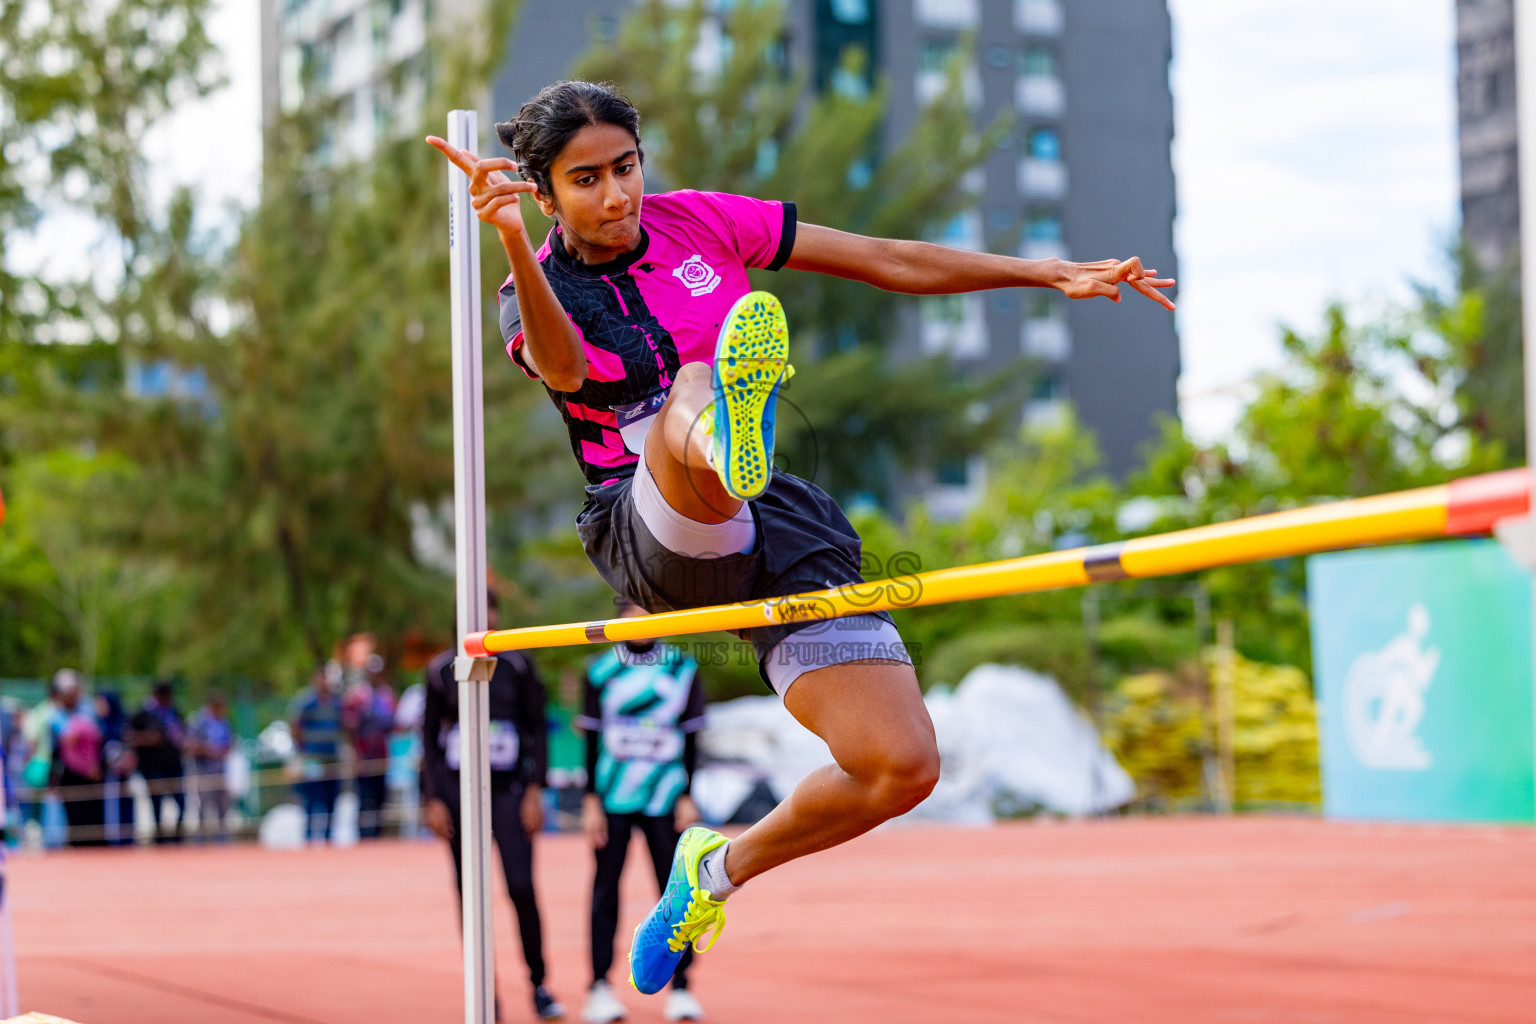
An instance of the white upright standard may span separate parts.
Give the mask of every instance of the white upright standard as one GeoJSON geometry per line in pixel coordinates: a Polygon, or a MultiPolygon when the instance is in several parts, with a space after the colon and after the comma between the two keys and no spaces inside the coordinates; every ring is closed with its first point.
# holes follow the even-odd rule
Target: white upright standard
{"type": "MultiPolygon", "coordinates": [[[[462,843],[462,912],[466,1024],[491,1024],[495,1017],[494,964],[490,870],[491,832],[490,826],[488,686],[490,662],[466,657],[461,638],[487,628],[487,591],[481,354],[480,266],[477,221],[470,203],[467,177],[450,168],[449,241],[451,269],[452,361],[455,473],[455,529],[458,649],[455,667],[459,690],[460,776],[460,830],[454,841],[462,843]]],[[[456,148],[478,153],[477,113],[470,109],[449,112],[447,139],[456,148]]]]}

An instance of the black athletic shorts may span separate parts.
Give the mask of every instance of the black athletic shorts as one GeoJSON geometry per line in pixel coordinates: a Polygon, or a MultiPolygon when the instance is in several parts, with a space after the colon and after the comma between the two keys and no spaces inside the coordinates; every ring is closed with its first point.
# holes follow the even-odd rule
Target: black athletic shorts
{"type": "MultiPolygon", "coordinates": [[[[612,589],[652,613],[778,597],[864,582],[860,572],[862,546],[860,537],[834,500],[817,486],[792,474],[776,472],[762,495],[750,503],[758,537],[753,551],[699,559],[675,553],[659,544],[636,510],[631,495],[633,476],[607,485],[587,485],[587,503],[576,518],[577,533],[591,562],[612,589]]],[[[765,662],[773,647],[791,634],[804,631],[809,635],[829,630],[828,622],[814,620],[761,626],[732,634],[753,643],[762,680],[769,683],[765,662]]],[[[887,612],[874,612],[880,618],[895,625],[887,612]]]]}

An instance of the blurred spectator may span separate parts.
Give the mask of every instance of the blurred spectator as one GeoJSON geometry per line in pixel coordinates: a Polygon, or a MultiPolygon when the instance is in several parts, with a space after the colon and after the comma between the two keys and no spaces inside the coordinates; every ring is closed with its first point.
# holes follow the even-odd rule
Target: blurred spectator
{"type": "Polygon", "coordinates": [[[138,769],[148,785],[156,828],[155,842],[160,843],[180,843],[181,829],[186,817],[186,797],[182,752],[187,740],[182,719],[174,704],[170,682],[156,682],[142,709],[129,718],[127,740],[136,757],[138,769]],[[168,797],[177,807],[175,826],[168,825],[164,806],[168,797]]]}
{"type": "MultiPolygon", "coordinates": [[[[582,827],[596,854],[590,921],[593,981],[582,1016],[597,1024],[623,1019],[627,1012],[606,979],[613,963],[620,904],[619,882],[634,829],[645,837],[659,888],[665,889],[681,831],[699,822],[699,813],[688,791],[697,762],[697,732],[705,722],[705,701],[696,661],[678,646],[649,640],[620,642],[589,664],[583,683],[583,716],[577,721],[586,734],[587,791],[582,804],[582,827]]],[[[692,950],[685,950],[674,973],[663,1015],[670,1021],[702,1019],[703,1010],[687,986],[692,950]]],[[[621,598],[618,603],[623,617],[647,614],[641,607],[621,598]]]]}
{"type": "Polygon", "coordinates": [[[126,782],[137,768],[136,755],[126,744],[127,718],[118,693],[100,690],[94,697],[95,713],[101,728],[105,838],[109,845],[131,845],[134,841],[134,798],[127,792],[126,782]]]}
{"type": "MultiPolygon", "coordinates": [[[[498,654],[488,690],[491,810],[491,832],[500,854],[507,890],[515,909],[525,961],[528,966],[535,1011],[540,1019],[558,1019],[565,1011],[544,986],[545,974],[541,921],[534,890],[532,837],[543,828],[542,790],[547,772],[548,740],[545,715],[546,689],[529,659],[519,651],[498,654]]],[[[453,856],[455,882],[462,894],[462,864],[460,789],[459,685],[454,675],[455,647],[434,656],[425,673],[426,693],[423,721],[423,763],[424,815],[427,826],[448,842],[453,856]]],[[[489,628],[496,628],[497,610],[494,592],[490,604],[489,628]]]]}
{"type": "Polygon", "coordinates": [[[301,766],[301,779],[297,787],[307,820],[306,835],[311,842],[327,842],[331,837],[336,803],[340,792],[339,765],[344,734],[340,704],[336,690],[341,673],[334,663],[318,669],[313,674],[310,687],[296,696],[290,707],[290,728],[301,766]]]}
{"type": "Polygon", "coordinates": [[[53,685],[56,710],[49,725],[54,753],[52,781],[59,789],[69,827],[69,845],[74,846],[96,846],[105,844],[104,805],[102,794],[102,732],[89,706],[82,700],[83,694],[78,674],[72,669],[62,669],[54,676],[53,685]]]}
{"type": "Polygon", "coordinates": [[[3,775],[3,791],[5,803],[5,830],[4,841],[10,842],[20,825],[18,791],[19,780],[18,768],[24,769],[24,762],[17,763],[25,743],[21,733],[21,715],[14,699],[9,697],[0,697],[0,771],[3,775]]]}
{"type": "Polygon", "coordinates": [[[370,685],[373,676],[384,671],[385,665],[383,658],[377,652],[377,639],[373,633],[355,633],[346,638],[340,645],[333,662],[340,670],[339,692],[346,694],[354,689],[370,685]]]}
{"type": "Polygon", "coordinates": [[[379,664],[379,670],[371,672],[368,679],[348,689],[344,703],[344,722],[350,736],[355,756],[359,838],[364,839],[377,838],[382,831],[390,734],[394,724],[395,696],[388,676],[379,664]]]}
{"type": "Polygon", "coordinates": [[[50,685],[49,695],[42,702],[18,715],[19,733],[16,743],[17,749],[9,755],[18,764],[17,773],[22,789],[19,799],[20,828],[24,828],[28,821],[42,827],[45,813],[44,792],[51,782],[53,753],[51,724],[58,707],[56,690],[50,685]]]}
{"type": "Polygon", "coordinates": [[[220,692],[211,691],[205,706],[195,713],[188,726],[188,749],[192,756],[193,779],[198,801],[198,831],[205,837],[212,835],[223,841],[228,839],[228,815],[231,806],[226,776],[226,763],[234,743],[234,733],[228,717],[226,701],[220,692]]]}

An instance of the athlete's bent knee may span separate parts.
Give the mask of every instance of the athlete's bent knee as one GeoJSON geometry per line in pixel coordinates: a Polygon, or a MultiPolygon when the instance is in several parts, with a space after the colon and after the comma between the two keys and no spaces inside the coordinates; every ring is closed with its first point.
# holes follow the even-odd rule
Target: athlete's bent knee
{"type": "Polygon", "coordinates": [[[701,381],[706,385],[710,385],[712,381],[712,365],[706,362],[695,361],[681,365],[675,376],[675,383],[685,385],[694,381],[701,381]]]}
{"type": "Polygon", "coordinates": [[[936,744],[916,744],[890,751],[883,761],[875,789],[880,809],[889,817],[895,817],[913,809],[931,794],[939,778],[940,760],[936,744]]]}

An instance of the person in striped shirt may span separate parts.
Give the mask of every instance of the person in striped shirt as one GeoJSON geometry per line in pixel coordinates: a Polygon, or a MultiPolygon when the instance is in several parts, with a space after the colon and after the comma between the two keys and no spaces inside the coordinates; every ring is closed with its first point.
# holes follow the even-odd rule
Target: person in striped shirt
{"type": "MultiPolygon", "coordinates": [[[[697,760],[697,734],[705,722],[704,696],[696,662],[681,646],[654,641],[618,643],[589,664],[583,682],[583,713],[576,723],[585,731],[587,782],[582,808],[582,828],[597,853],[591,912],[591,947],[593,980],[582,1015],[589,1024],[603,1024],[622,1019],[627,1013],[606,979],[613,962],[619,907],[619,883],[632,833],[637,829],[645,838],[660,888],[665,886],[681,833],[700,819],[689,791],[697,760]]],[[[702,1019],[702,1008],[687,987],[691,957],[686,951],[674,972],[664,1014],[669,1021],[702,1019]]],[[[627,599],[618,598],[621,616],[643,615],[646,611],[627,599]]]]}

